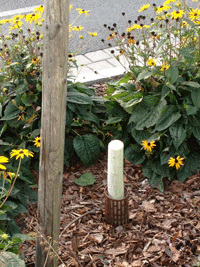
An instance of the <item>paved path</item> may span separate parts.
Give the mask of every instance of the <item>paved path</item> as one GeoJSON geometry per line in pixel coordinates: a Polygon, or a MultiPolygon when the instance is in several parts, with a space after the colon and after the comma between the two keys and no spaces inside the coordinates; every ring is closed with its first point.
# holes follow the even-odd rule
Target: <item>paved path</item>
{"type": "Polygon", "coordinates": [[[117,47],[113,47],[115,48],[110,48],[87,53],[83,55],[79,55],[76,57],[78,68],[79,69],[73,68],[72,68],[70,72],[70,76],[72,76],[70,79],[75,82],[81,82],[90,85],[93,83],[98,82],[102,82],[114,77],[119,76],[123,76],[127,71],[129,67],[129,63],[128,62],[123,55],[121,56],[120,57],[120,61],[117,60],[110,51],[114,49],[116,56],[119,52],[117,47]]]}

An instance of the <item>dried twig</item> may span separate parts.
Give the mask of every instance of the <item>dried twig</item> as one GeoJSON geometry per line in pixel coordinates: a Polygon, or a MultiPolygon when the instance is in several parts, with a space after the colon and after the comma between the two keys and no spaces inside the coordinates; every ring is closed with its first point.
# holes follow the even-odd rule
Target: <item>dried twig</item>
{"type": "Polygon", "coordinates": [[[83,217],[88,215],[89,214],[94,214],[99,213],[102,211],[95,209],[92,210],[87,212],[77,218],[76,218],[69,223],[63,230],[60,234],[59,237],[60,239],[61,237],[66,230],[75,222],[83,218],[83,217]]]}

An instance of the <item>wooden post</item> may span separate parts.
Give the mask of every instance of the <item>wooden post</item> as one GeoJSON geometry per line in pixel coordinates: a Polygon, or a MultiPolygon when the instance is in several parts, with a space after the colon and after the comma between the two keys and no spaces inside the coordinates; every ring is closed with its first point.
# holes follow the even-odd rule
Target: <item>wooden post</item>
{"type": "Polygon", "coordinates": [[[64,147],[65,133],[66,107],[67,85],[68,46],[69,12],[69,0],[45,0],[44,8],[44,45],[43,68],[42,108],[41,129],[41,142],[40,153],[39,176],[38,205],[38,232],[36,254],[36,267],[53,267],[58,265],[58,260],[56,256],[50,248],[50,244],[57,253],[59,239],[60,217],[61,200],[62,192],[63,168],[64,147]],[[49,244],[44,240],[48,240],[49,244]]]}

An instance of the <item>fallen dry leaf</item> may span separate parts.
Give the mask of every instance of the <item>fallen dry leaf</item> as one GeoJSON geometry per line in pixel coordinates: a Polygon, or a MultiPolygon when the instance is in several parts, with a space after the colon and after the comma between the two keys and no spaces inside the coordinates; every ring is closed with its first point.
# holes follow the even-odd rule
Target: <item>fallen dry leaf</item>
{"type": "Polygon", "coordinates": [[[155,204],[150,203],[150,202],[145,200],[145,201],[142,202],[142,206],[146,212],[156,212],[157,210],[154,205],[155,204]]]}

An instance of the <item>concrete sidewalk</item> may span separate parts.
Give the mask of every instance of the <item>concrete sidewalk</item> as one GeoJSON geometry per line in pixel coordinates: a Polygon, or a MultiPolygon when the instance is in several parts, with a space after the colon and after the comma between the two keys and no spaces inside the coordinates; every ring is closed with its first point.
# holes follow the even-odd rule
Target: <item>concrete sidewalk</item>
{"type": "Polygon", "coordinates": [[[123,55],[120,56],[120,61],[117,60],[114,55],[120,54],[116,47],[112,47],[94,52],[89,52],[84,55],[80,55],[76,56],[76,62],[77,60],[78,69],[73,67],[70,71],[69,79],[75,82],[80,82],[89,85],[96,82],[102,82],[114,77],[119,76],[123,76],[127,71],[129,67],[129,63],[123,55]],[[111,53],[112,50],[114,50],[114,54],[111,53]]]}

